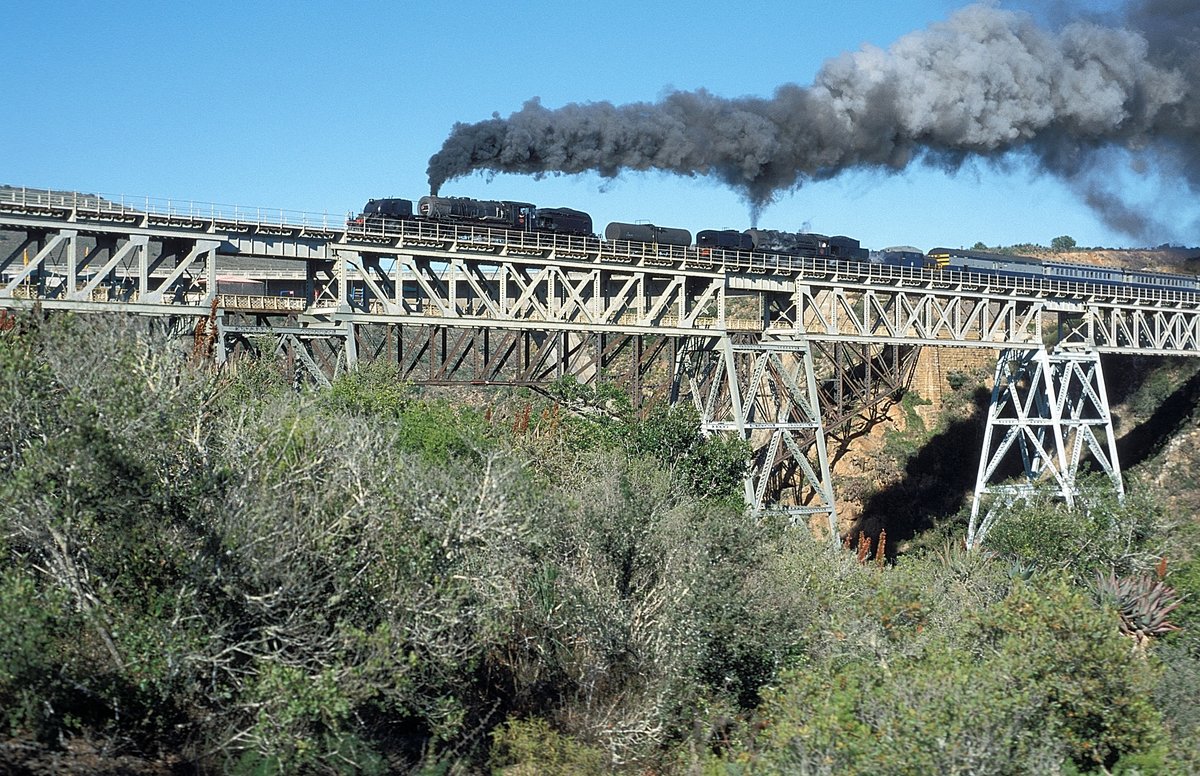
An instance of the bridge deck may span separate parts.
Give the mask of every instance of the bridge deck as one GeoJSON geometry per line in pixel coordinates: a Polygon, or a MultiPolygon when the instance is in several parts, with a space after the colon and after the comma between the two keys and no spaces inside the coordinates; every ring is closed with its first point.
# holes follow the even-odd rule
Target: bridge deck
{"type": "Polygon", "coordinates": [[[267,270],[245,270],[246,261],[273,260],[277,279],[288,275],[305,286],[300,300],[268,301],[266,294],[222,294],[218,303],[228,309],[308,313],[346,322],[438,317],[454,325],[689,331],[723,329],[736,317],[740,329],[793,329],[815,339],[918,344],[929,343],[1001,347],[1044,341],[1055,317],[1100,349],[1200,355],[1200,292],[1010,275],[922,269],[751,252],[671,246],[411,221],[386,221],[358,224],[325,214],[6,188],[0,190],[0,230],[25,237],[21,246],[6,258],[0,250],[0,299],[91,309],[104,302],[153,314],[161,308],[208,310],[223,275],[267,278],[267,270]],[[726,314],[726,304],[741,295],[757,301],[757,323],[726,314]],[[104,293],[105,286],[123,285],[121,293],[104,293]]]}

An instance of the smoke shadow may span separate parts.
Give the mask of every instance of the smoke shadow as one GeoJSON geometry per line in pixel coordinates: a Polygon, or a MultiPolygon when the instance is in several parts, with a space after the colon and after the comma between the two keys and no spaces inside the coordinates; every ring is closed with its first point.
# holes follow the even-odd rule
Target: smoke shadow
{"type": "MultiPolygon", "coordinates": [[[[1200,371],[1182,383],[1161,401],[1152,414],[1120,436],[1116,443],[1119,461],[1123,470],[1128,471],[1154,458],[1166,444],[1190,419],[1200,403],[1200,371]]],[[[1133,390],[1140,386],[1144,380],[1135,383],[1133,390]]],[[[1120,395],[1127,397],[1132,394],[1131,390],[1120,395]]]]}
{"type": "MultiPolygon", "coordinates": [[[[976,411],[965,418],[951,422],[907,459],[901,479],[871,495],[864,503],[859,519],[851,526],[849,535],[853,544],[861,532],[876,546],[880,532],[887,531],[887,555],[894,558],[900,545],[935,530],[954,530],[964,519],[964,508],[975,485],[991,390],[980,387],[970,397],[976,411]]],[[[1174,435],[1189,422],[1200,403],[1200,371],[1169,392],[1151,414],[1116,440],[1118,459],[1125,473],[1155,458],[1174,435]]],[[[1152,368],[1131,368],[1125,356],[1120,364],[1104,363],[1105,373],[1114,377],[1107,382],[1110,407],[1131,400],[1148,380],[1156,379],[1152,368]]],[[[1008,456],[991,480],[997,481],[1021,475],[1021,468],[1017,456],[1008,456]]],[[[1147,365],[1158,360],[1146,358],[1147,365]]]]}
{"type": "MultiPolygon", "coordinates": [[[[990,390],[981,387],[971,395],[976,411],[965,418],[954,421],[932,437],[906,460],[902,476],[898,481],[874,493],[865,500],[860,516],[850,529],[852,541],[862,533],[876,543],[880,532],[887,532],[887,555],[894,557],[898,545],[934,528],[959,512],[975,484],[987,410],[991,394],[990,390]]],[[[1000,472],[1000,477],[1019,473],[1019,469],[1013,472],[1000,472]]]]}

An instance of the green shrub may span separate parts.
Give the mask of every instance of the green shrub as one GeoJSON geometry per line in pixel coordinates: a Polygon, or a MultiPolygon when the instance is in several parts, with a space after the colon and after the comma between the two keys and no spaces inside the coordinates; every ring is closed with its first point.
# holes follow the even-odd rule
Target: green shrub
{"type": "Polygon", "coordinates": [[[1161,717],[1149,698],[1156,679],[1151,663],[1133,658],[1131,641],[1118,633],[1114,611],[1097,608],[1086,593],[1062,580],[1047,579],[1042,585],[1020,586],[1002,604],[981,615],[981,649],[986,658],[988,648],[996,651],[996,659],[1019,683],[1037,696],[1036,716],[1061,743],[1068,757],[1081,768],[1111,767],[1124,755],[1153,754],[1161,748],[1161,717]]]}
{"type": "Polygon", "coordinates": [[[62,675],[64,641],[73,627],[78,627],[65,596],[53,589],[41,590],[23,569],[7,569],[0,573],[0,710],[0,723],[9,735],[27,731],[39,737],[54,740],[68,722],[58,716],[66,711],[62,702],[69,691],[69,677],[62,675]]]}
{"type": "Polygon", "coordinates": [[[283,398],[294,393],[292,381],[285,375],[274,354],[267,352],[255,357],[248,354],[230,363],[221,377],[218,398],[218,406],[222,411],[233,412],[283,398]]]}
{"type": "Polygon", "coordinates": [[[492,772],[506,776],[581,776],[607,774],[611,772],[608,758],[602,750],[585,744],[554,730],[543,720],[536,718],[528,720],[510,720],[493,730],[489,765],[492,772]]]}
{"type": "MultiPolygon", "coordinates": [[[[365,772],[423,767],[429,772],[532,771],[671,770],[675,765],[765,771],[1009,770],[1158,766],[1164,750],[1146,679],[1162,653],[1180,673],[1166,721],[1171,751],[1190,764],[1182,739],[1194,729],[1187,630],[1131,659],[1114,617],[1041,571],[1024,587],[1009,574],[1010,558],[978,553],[913,551],[882,569],[812,541],[804,530],[747,519],[736,496],[747,456],[741,442],[701,435],[692,409],[659,410],[640,423],[584,409],[576,416],[539,408],[528,424],[500,422],[469,409],[409,395],[388,367],[341,379],[328,391],[294,391],[266,366],[215,379],[133,327],[64,319],[0,342],[0,602],[0,726],[52,742],[80,733],[114,746],[169,749],[216,773],[365,772]],[[753,726],[737,738],[738,719],[754,713],[753,726]]],[[[1070,571],[1117,562],[1134,568],[1153,555],[1152,521],[1126,505],[1041,521],[1014,516],[1005,553],[1070,571]]],[[[1171,584],[1190,590],[1191,565],[1171,569],[1171,584]]]]}
{"type": "Polygon", "coordinates": [[[748,443],[740,439],[715,434],[706,438],[701,433],[699,415],[691,405],[655,408],[645,420],[630,427],[627,444],[631,454],[646,456],[668,470],[677,472],[689,492],[697,496],[735,498],[740,492],[749,467],[750,449],[748,443]]]}
{"type": "Polygon", "coordinates": [[[479,461],[483,452],[492,446],[487,425],[480,413],[470,408],[454,406],[446,402],[426,400],[410,402],[400,414],[400,427],[396,441],[399,450],[419,453],[426,462],[444,465],[452,460],[479,461]]]}
{"type": "Polygon", "coordinates": [[[1157,559],[1163,519],[1160,509],[1141,492],[1128,493],[1121,503],[1111,493],[1111,486],[1106,477],[1093,477],[1086,481],[1074,508],[1046,494],[1036,495],[1028,501],[1020,500],[1002,509],[996,521],[984,538],[984,547],[1007,557],[1023,561],[1044,569],[1058,568],[1067,570],[1081,582],[1088,582],[1098,572],[1114,571],[1122,575],[1149,569],[1157,559]]]}
{"type": "Polygon", "coordinates": [[[353,710],[350,698],[342,690],[336,670],[332,667],[314,674],[272,661],[265,661],[256,667],[256,682],[249,690],[248,699],[256,711],[253,725],[245,734],[246,742],[255,745],[244,748],[238,755],[233,772],[247,774],[285,774],[307,772],[358,774],[381,774],[386,772],[386,762],[353,732],[350,715],[353,710]]]}
{"type": "Polygon", "coordinates": [[[971,375],[960,370],[953,370],[946,374],[946,379],[948,384],[952,390],[957,391],[968,385],[972,379],[971,375]]]}
{"type": "Polygon", "coordinates": [[[328,412],[380,420],[399,418],[412,399],[410,386],[401,379],[399,365],[381,360],[368,363],[338,376],[327,389],[319,391],[317,395],[319,406],[328,412]]]}
{"type": "Polygon", "coordinates": [[[1200,636],[1200,557],[1194,557],[1185,561],[1168,565],[1166,578],[1170,585],[1174,587],[1179,596],[1179,606],[1174,615],[1173,619],[1185,628],[1190,629],[1200,636]]]}
{"type": "Polygon", "coordinates": [[[1200,650],[1196,649],[1195,634],[1190,634],[1190,638],[1174,637],[1154,646],[1151,656],[1162,666],[1152,700],[1162,712],[1165,730],[1170,740],[1171,760],[1179,773],[1200,773],[1200,650]]]}
{"type": "Polygon", "coordinates": [[[1131,660],[1129,642],[1117,634],[1108,612],[1096,608],[1085,595],[1059,582],[1050,582],[1039,588],[1019,586],[1008,598],[974,617],[974,636],[961,649],[942,642],[920,655],[880,660],[869,654],[833,654],[827,659],[808,659],[783,676],[754,718],[747,743],[717,756],[729,772],[894,773],[985,772],[996,773],[1048,773],[1073,768],[1093,770],[1139,761],[1144,768],[1165,767],[1161,719],[1148,697],[1155,677],[1146,661],[1131,660]]]}

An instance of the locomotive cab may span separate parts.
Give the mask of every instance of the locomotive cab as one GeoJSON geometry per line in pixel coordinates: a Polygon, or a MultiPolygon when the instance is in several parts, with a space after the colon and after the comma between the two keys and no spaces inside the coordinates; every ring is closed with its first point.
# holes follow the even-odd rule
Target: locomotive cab
{"type": "Polygon", "coordinates": [[[537,219],[536,221],[537,210],[533,204],[521,202],[505,202],[501,204],[508,206],[508,217],[513,227],[520,231],[532,231],[536,228],[537,219]]]}

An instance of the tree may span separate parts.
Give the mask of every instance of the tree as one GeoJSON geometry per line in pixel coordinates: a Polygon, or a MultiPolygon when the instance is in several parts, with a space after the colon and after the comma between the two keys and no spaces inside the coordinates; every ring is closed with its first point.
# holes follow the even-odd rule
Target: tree
{"type": "Polygon", "coordinates": [[[1051,244],[1051,248],[1055,251],[1067,251],[1075,248],[1077,244],[1073,237],[1066,235],[1062,235],[1052,239],[1051,244]]]}

